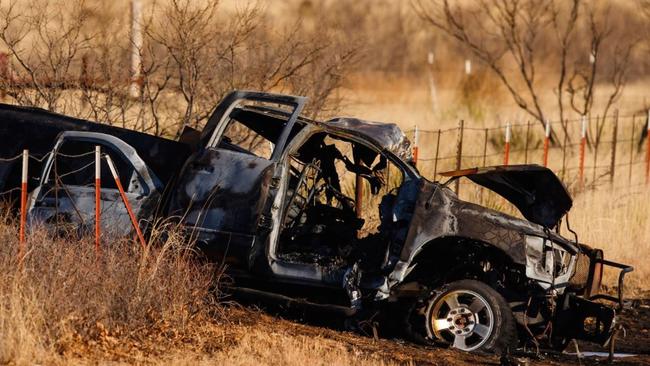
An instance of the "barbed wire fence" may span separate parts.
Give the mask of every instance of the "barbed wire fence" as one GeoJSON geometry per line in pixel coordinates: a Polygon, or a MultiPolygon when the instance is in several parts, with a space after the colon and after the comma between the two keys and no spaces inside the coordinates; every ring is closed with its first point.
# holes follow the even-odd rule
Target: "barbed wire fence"
{"type": "Polygon", "coordinates": [[[460,169],[498,165],[534,164],[546,166],[554,171],[571,192],[583,191],[603,187],[615,190],[645,187],[650,183],[650,144],[647,137],[650,129],[648,118],[649,112],[622,116],[616,111],[606,118],[584,116],[577,119],[561,121],[547,121],[544,126],[536,122],[507,122],[495,127],[473,127],[465,121],[460,121],[457,127],[444,129],[428,130],[416,126],[406,132],[413,141],[417,167],[424,176],[438,181],[442,172],[460,169]],[[554,141],[551,136],[556,136],[554,141]]]}

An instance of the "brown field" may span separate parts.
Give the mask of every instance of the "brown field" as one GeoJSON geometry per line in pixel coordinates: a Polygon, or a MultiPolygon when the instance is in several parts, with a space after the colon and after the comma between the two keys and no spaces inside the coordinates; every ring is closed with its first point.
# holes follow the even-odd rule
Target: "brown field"
{"type": "MultiPolygon", "coordinates": [[[[182,2],[189,7],[175,13],[170,1],[144,1],[147,30],[143,52],[142,94],[136,99],[128,97],[129,78],[128,1],[87,1],[27,0],[15,2],[18,16],[9,16],[7,4],[0,2],[0,29],[8,32],[0,42],[0,51],[8,55],[10,72],[0,75],[3,102],[38,106],[58,112],[174,137],[183,124],[200,127],[217,101],[231,89],[258,89],[310,96],[309,117],[344,115],[399,124],[411,136],[416,125],[420,131],[420,171],[430,179],[441,179],[433,173],[437,129],[446,130],[440,141],[437,172],[455,169],[456,129],[460,120],[465,122],[462,167],[481,166],[483,148],[487,151],[486,165],[502,164],[503,127],[507,122],[515,124],[511,163],[541,163],[542,126],[520,108],[489,68],[456,42],[422,22],[406,0],[240,2],[228,0],[202,14],[192,12],[212,1],[182,2]],[[529,151],[522,152],[525,124],[531,122],[529,151]],[[464,60],[472,60],[472,76],[464,75],[464,60]],[[427,52],[435,51],[435,67],[427,64],[427,52]],[[430,76],[435,82],[435,101],[431,95],[430,76]],[[188,76],[196,77],[192,84],[183,84],[188,76]],[[486,143],[483,130],[492,129],[486,143]]],[[[174,234],[144,253],[130,240],[107,243],[98,261],[91,240],[52,239],[40,231],[29,236],[26,259],[21,267],[16,261],[18,246],[15,216],[3,210],[0,225],[0,364],[228,364],[237,365],[282,364],[292,365],[499,364],[498,356],[465,354],[446,349],[418,347],[401,340],[379,339],[326,327],[240,305],[219,291],[219,272],[188,260],[187,244],[174,234]]],[[[577,180],[579,122],[570,123],[571,146],[565,155],[568,169],[563,174],[561,145],[552,146],[549,167],[562,176],[575,201],[569,219],[581,242],[604,249],[606,258],[635,266],[635,271],[626,278],[625,294],[639,301],[634,309],[624,311],[622,320],[629,333],[620,343],[621,351],[643,353],[644,357],[618,360],[616,364],[649,364],[650,324],[650,201],[643,170],[645,151],[636,147],[649,103],[647,93],[650,65],[647,59],[649,13],[642,11],[645,0],[592,2],[607,12],[613,30],[604,48],[603,75],[613,69],[615,46],[633,38],[639,43],[630,56],[626,84],[609,111],[600,148],[587,147],[584,188],[577,180]],[[616,173],[611,183],[607,174],[611,153],[613,111],[621,116],[617,134],[616,173]]],[[[539,59],[536,86],[541,105],[556,129],[559,116],[556,100],[557,52],[550,52],[539,59]]],[[[504,201],[463,182],[460,196],[515,215],[519,214],[504,201]]],[[[595,97],[590,113],[589,136],[614,86],[602,75],[596,82],[595,97]]],[[[518,359],[521,364],[598,364],[602,362],[548,354],[541,358],[518,359]]],[[[570,51],[582,68],[589,51],[588,26],[578,27],[576,46],[570,51]]],[[[550,33],[542,36],[538,48],[552,51],[557,42],[550,33]]],[[[605,291],[615,292],[615,273],[605,273],[605,291]]],[[[564,105],[566,119],[578,121],[581,115],[564,105]]],[[[371,200],[366,200],[366,218],[377,214],[371,200]]]]}

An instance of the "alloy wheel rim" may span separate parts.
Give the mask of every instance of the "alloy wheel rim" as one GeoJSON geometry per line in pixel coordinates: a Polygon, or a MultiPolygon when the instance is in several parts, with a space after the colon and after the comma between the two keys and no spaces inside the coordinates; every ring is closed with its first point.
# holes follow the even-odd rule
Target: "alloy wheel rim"
{"type": "Polygon", "coordinates": [[[494,329],[494,314],[486,299],[477,293],[469,290],[455,290],[446,294],[435,303],[429,315],[431,329],[434,336],[445,343],[449,343],[452,347],[465,351],[476,350],[486,343],[494,329]]]}

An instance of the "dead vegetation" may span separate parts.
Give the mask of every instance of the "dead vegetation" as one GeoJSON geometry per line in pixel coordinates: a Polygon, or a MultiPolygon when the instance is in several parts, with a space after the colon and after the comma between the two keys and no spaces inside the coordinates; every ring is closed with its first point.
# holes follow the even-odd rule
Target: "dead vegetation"
{"type": "Polygon", "coordinates": [[[331,337],[337,332],[312,330],[297,326],[230,305],[227,298],[218,298],[213,267],[193,262],[187,246],[173,234],[143,253],[137,243],[129,240],[106,243],[97,259],[92,239],[75,241],[65,238],[56,239],[42,230],[31,234],[27,243],[27,254],[21,266],[17,261],[18,247],[16,227],[11,213],[3,210],[0,233],[3,244],[0,251],[0,363],[21,365],[86,363],[101,360],[122,363],[176,364],[211,364],[215,362],[242,365],[269,363],[300,365],[317,358],[319,365],[368,364],[393,364],[397,361],[381,360],[366,350],[352,346],[356,336],[341,336],[346,342],[331,337]]]}
{"type": "Polygon", "coordinates": [[[91,347],[119,343],[138,343],[158,333],[166,335],[170,340],[193,336],[197,320],[218,313],[213,277],[215,273],[212,268],[192,262],[189,248],[174,235],[169,236],[157,246],[143,252],[135,242],[125,240],[106,243],[97,259],[92,240],[71,240],[67,237],[58,239],[43,231],[32,233],[27,243],[27,253],[21,265],[17,260],[18,244],[12,216],[4,211],[0,228],[0,235],[4,244],[0,250],[0,294],[0,335],[0,362],[21,364],[37,362],[52,363],[61,355],[74,354],[77,347],[84,345],[91,347]]]}

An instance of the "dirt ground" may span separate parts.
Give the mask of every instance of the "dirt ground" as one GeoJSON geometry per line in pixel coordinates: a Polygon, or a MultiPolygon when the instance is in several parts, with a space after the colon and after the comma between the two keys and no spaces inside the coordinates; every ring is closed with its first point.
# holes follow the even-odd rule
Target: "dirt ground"
{"type": "MultiPolygon", "coordinates": [[[[422,365],[561,365],[569,364],[582,365],[593,365],[608,364],[607,357],[583,356],[580,360],[575,354],[575,345],[571,345],[563,354],[542,351],[540,355],[528,354],[516,354],[505,360],[496,355],[469,354],[449,349],[419,346],[399,339],[375,339],[371,336],[365,336],[320,326],[302,324],[294,320],[286,320],[260,312],[255,312],[253,317],[247,316],[249,326],[270,328],[298,336],[319,337],[334,340],[357,353],[372,355],[376,359],[388,362],[422,365]]],[[[619,320],[626,330],[620,334],[616,343],[616,352],[620,354],[632,353],[637,356],[616,357],[614,365],[650,365],[650,300],[637,300],[632,302],[632,307],[626,309],[620,314],[619,320]]],[[[608,350],[596,345],[579,344],[580,352],[600,352],[607,353],[608,350]]]]}
{"type": "MultiPolygon", "coordinates": [[[[84,364],[92,363],[131,364],[235,364],[242,365],[286,363],[295,364],[336,365],[340,364],[387,365],[531,365],[608,365],[606,357],[576,357],[574,345],[564,354],[544,352],[537,356],[530,354],[516,354],[507,359],[494,355],[464,353],[450,349],[420,346],[398,339],[381,339],[341,330],[336,327],[318,325],[319,321],[312,319],[281,315],[276,311],[260,310],[253,306],[242,306],[234,303],[222,309],[218,317],[220,321],[208,321],[192,339],[175,338],[175,334],[163,331],[150,333],[140,342],[129,344],[116,343],[109,335],[105,340],[66,352],[68,362],[84,364]],[[346,356],[330,360],[332,353],[340,353],[346,356]],[[284,351],[293,354],[281,356],[276,354],[284,351]]],[[[634,307],[623,312],[620,318],[626,329],[617,342],[617,353],[633,353],[637,356],[615,358],[614,365],[650,365],[650,300],[634,301],[634,307]]],[[[587,344],[580,345],[581,351],[607,351],[587,344]]]]}

